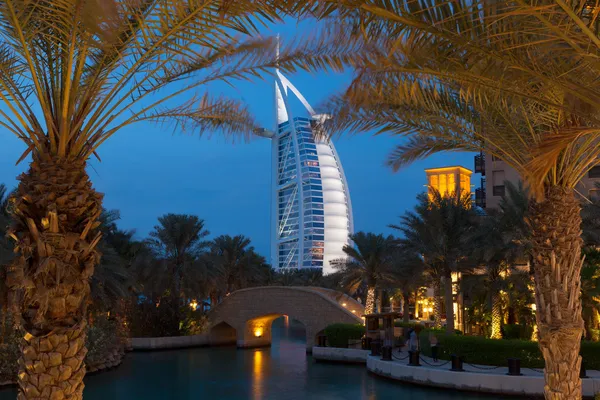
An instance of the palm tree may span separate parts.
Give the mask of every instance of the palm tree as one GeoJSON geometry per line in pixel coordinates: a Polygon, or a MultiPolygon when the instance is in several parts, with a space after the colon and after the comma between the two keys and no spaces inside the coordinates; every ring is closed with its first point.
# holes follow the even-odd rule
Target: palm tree
{"type": "Polygon", "coordinates": [[[338,41],[346,46],[352,40],[366,42],[364,56],[356,56],[357,74],[348,91],[333,100],[326,111],[335,117],[327,122],[332,130],[369,131],[385,132],[407,137],[391,155],[389,163],[395,168],[437,152],[451,150],[484,151],[507,162],[527,181],[536,200],[532,205],[529,221],[533,232],[532,248],[540,347],[545,360],[545,396],[549,399],[581,398],[580,362],[579,351],[583,325],[580,296],[581,246],[579,204],[573,189],[590,169],[599,163],[600,101],[600,70],[594,60],[600,53],[597,3],[586,1],[499,2],[492,0],[458,0],[451,3],[423,0],[393,1],[315,0],[301,6],[320,17],[334,16],[348,33],[338,41]]]}
{"type": "Polygon", "coordinates": [[[341,53],[326,52],[320,39],[296,46],[288,46],[275,56],[275,38],[254,38],[259,26],[277,20],[288,11],[291,2],[266,0],[219,1],[129,0],[5,0],[0,3],[0,99],[5,106],[0,111],[0,126],[24,142],[26,149],[18,161],[31,157],[30,169],[21,176],[13,209],[15,224],[11,234],[20,253],[10,271],[15,288],[24,292],[20,306],[23,326],[27,333],[27,359],[33,363],[53,357],[52,364],[70,365],[68,385],[60,384],[55,374],[48,374],[48,367],[24,370],[19,375],[21,397],[82,398],[85,368],[82,362],[85,351],[85,323],[88,281],[100,259],[98,221],[102,208],[102,195],[95,191],[86,172],[86,163],[90,157],[98,157],[101,145],[126,126],[140,121],[174,122],[176,129],[201,132],[213,130],[250,135],[258,128],[248,109],[237,101],[198,92],[212,82],[254,77],[277,65],[289,71],[299,67],[311,69],[330,64],[337,69],[350,58],[341,53]],[[60,354],[48,346],[66,339],[69,343],[69,352],[60,354]]]}
{"type": "MultiPolygon", "coordinates": [[[[410,211],[401,217],[401,225],[391,225],[391,227],[400,231],[404,236],[399,242],[412,252],[421,255],[434,284],[434,297],[438,299],[441,284],[444,288],[444,300],[446,312],[446,329],[449,334],[455,333],[454,320],[452,276],[452,272],[460,272],[472,267],[471,262],[468,257],[472,250],[472,244],[470,240],[478,213],[471,205],[471,199],[469,194],[461,195],[450,193],[443,196],[438,191],[432,190],[429,196],[423,193],[417,197],[418,203],[414,212],[410,211]]],[[[439,305],[434,302],[435,314],[439,315],[439,305]]]]}
{"type": "Polygon", "coordinates": [[[502,199],[498,209],[488,210],[487,216],[482,216],[472,238],[473,248],[473,256],[485,267],[485,285],[490,296],[491,306],[491,338],[499,340],[502,336],[501,330],[502,322],[502,306],[500,292],[506,289],[506,278],[512,271],[511,267],[516,261],[523,259],[526,251],[525,241],[521,227],[525,224],[524,216],[528,208],[528,202],[520,202],[527,195],[523,195],[522,188],[518,189],[511,182],[506,182],[507,196],[502,199]]]}
{"type": "Polygon", "coordinates": [[[111,247],[103,243],[99,245],[103,255],[100,263],[90,281],[90,303],[93,309],[99,311],[110,311],[115,309],[118,300],[127,296],[131,283],[130,271],[126,267],[126,261],[111,247]]]}
{"type": "Polygon", "coordinates": [[[215,259],[215,263],[222,277],[224,294],[247,287],[258,273],[261,266],[265,264],[265,258],[255,253],[254,248],[250,246],[251,240],[243,235],[238,235],[233,237],[228,235],[221,235],[213,240],[211,244],[211,253],[215,259]]]}
{"type": "Polygon", "coordinates": [[[134,273],[136,278],[140,283],[142,294],[154,304],[160,307],[157,311],[157,317],[163,321],[164,331],[171,335],[178,335],[182,318],[182,312],[190,300],[196,298],[202,298],[205,294],[205,272],[202,257],[208,248],[209,242],[205,240],[209,233],[204,226],[204,221],[193,215],[181,214],[167,214],[159,217],[157,226],[149,233],[149,237],[145,242],[146,249],[142,250],[140,255],[134,262],[134,273]]]}
{"type": "Polygon", "coordinates": [[[424,285],[425,281],[424,269],[425,265],[421,256],[401,246],[392,252],[391,266],[394,277],[391,286],[397,289],[402,297],[403,307],[403,322],[408,323],[410,319],[410,313],[409,306],[411,294],[415,292],[424,285]]]}
{"type": "Polygon", "coordinates": [[[189,274],[198,266],[195,262],[198,258],[209,246],[209,242],[204,239],[210,234],[205,228],[204,221],[193,215],[179,214],[167,214],[158,218],[159,222],[149,234],[148,245],[167,273],[168,290],[170,291],[170,296],[176,299],[186,299],[187,293],[183,292],[184,281],[191,281],[189,274]]]}
{"type": "Polygon", "coordinates": [[[332,264],[342,275],[342,285],[349,293],[354,294],[361,286],[365,286],[367,294],[365,302],[365,314],[373,313],[375,306],[375,298],[376,290],[386,283],[393,279],[393,275],[391,271],[391,252],[395,241],[391,235],[386,237],[381,234],[359,232],[350,236],[350,240],[355,246],[345,245],[343,249],[348,258],[340,260],[335,260],[332,264]]]}

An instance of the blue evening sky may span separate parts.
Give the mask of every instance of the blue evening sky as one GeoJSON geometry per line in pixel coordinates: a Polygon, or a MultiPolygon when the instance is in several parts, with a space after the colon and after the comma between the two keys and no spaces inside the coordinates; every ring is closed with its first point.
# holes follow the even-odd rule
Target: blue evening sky
{"type": "MultiPolygon", "coordinates": [[[[194,214],[204,219],[212,236],[223,234],[243,234],[251,238],[256,249],[265,256],[269,256],[270,208],[270,143],[268,139],[254,138],[248,143],[238,140],[234,143],[219,136],[218,132],[201,138],[190,134],[173,133],[172,127],[159,126],[151,123],[140,123],[126,128],[102,145],[99,152],[102,162],[91,159],[89,172],[97,190],[105,194],[105,208],[120,210],[122,219],[119,223],[121,228],[136,230],[138,238],[144,238],[156,223],[158,217],[166,213],[183,213],[194,214]]],[[[415,205],[415,196],[424,190],[425,178],[424,168],[452,165],[460,165],[473,169],[473,153],[446,153],[433,156],[394,173],[384,165],[387,155],[401,139],[397,137],[362,135],[345,135],[334,140],[346,174],[352,199],[356,231],[370,231],[378,233],[394,233],[387,227],[391,223],[396,223],[400,215],[415,205]]],[[[261,123],[270,128],[274,127],[274,85],[271,78],[263,81],[237,82],[235,89],[221,84],[210,88],[212,96],[222,94],[244,99],[261,123]]],[[[325,100],[328,95],[344,89],[351,79],[351,72],[342,74],[324,73],[312,74],[300,72],[288,77],[314,107],[325,100]]],[[[16,176],[27,168],[27,161],[15,166],[17,160],[24,151],[24,146],[12,133],[0,130],[0,181],[11,187],[16,186],[16,176]]],[[[284,40],[299,32],[304,33],[312,27],[310,23],[297,24],[292,21],[264,32],[269,35],[281,33],[284,40]]],[[[474,174],[473,184],[477,184],[479,176],[474,174]]]]}

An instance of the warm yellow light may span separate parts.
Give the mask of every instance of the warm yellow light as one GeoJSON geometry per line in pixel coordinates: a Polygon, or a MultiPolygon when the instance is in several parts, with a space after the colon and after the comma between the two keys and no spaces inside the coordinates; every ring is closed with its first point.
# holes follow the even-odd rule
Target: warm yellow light
{"type": "Polygon", "coordinates": [[[342,306],[346,307],[348,305],[346,303],[342,303],[342,306]]]}
{"type": "Polygon", "coordinates": [[[532,306],[531,307],[532,311],[534,311],[535,313],[536,309],[536,304],[534,303],[530,305],[532,306]]]}
{"type": "Polygon", "coordinates": [[[197,301],[195,300],[193,300],[189,305],[191,309],[195,311],[197,309],[198,305],[197,301]]]}
{"type": "Polygon", "coordinates": [[[262,327],[259,327],[255,329],[254,332],[255,337],[256,337],[260,338],[262,336],[263,332],[263,331],[262,327]]]}
{"type": "Polygon", "coordinates": [[[352,310],[352,313],[356,313],[356,310],[352,310]]]}

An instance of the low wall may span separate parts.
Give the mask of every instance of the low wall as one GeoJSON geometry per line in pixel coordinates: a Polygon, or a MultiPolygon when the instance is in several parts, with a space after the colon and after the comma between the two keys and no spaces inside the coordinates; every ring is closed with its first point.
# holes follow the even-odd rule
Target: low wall
{"type": "Polygon", "coordinates": [[[97,360],[92,360],[86,359],[86,369],[87,373],[91,373],[98,372],[115,367],[121,364],[125,354],[125,350],[123,346],[117,347],[107,354],[97,360]]]}
{"type": "Polygon", "coordinates": [[[322,361],[330,361],[348,363],[366,363],[369,350],[343,348],[323,347],[318,347],[316,346],[312,348],[312,355],[315,360],[322,361]]]}
{"type": "MultiPolygon", "coordinates": [[[[460,372],[451,371],[447,368],[435,368],[424,366],[416,367],[397,362],[383,361],[379,357],[367,356],[367,369],[372,373],[397,380],[421,385],[461,390],[496,394],[543,397],[544,381],[543,375],[535,375],[511,376],[504,374],[489,372],[474,372],[470,371],[460,372]]],[[[584,397],[593,397],[596,393],[600,393],[600,375],[588,378],[582,379],[582,389],[584,397]]]]}
{"type": "Polygon", "coordinates": [[[131,338],[131,350],[145,350],[168,349],[207,346],[210,344],[209,337],[206,333],[201,335],[185,336],[165,337],[143,338],[131,338]]]}

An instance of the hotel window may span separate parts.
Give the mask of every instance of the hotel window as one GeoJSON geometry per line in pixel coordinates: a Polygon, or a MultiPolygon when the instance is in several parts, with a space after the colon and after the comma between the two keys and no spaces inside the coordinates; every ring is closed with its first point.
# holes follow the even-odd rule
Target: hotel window
{"type": "Polygon", "coordinates": [[[502,186],[504,185],[505,177],[505,172],[502,170],[498,171],[493,171],[492,174],[492,178],[493,186],[502,186]]]}
{"type": "Polygon", "coordinates": [[[464,174],[460,174],[460,188],[461,194],[470,193],[471,190],[470,185],[470,180],[468,176],[464,174]]]}

